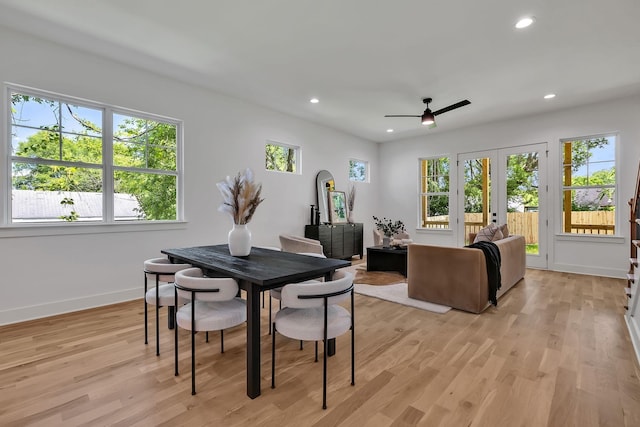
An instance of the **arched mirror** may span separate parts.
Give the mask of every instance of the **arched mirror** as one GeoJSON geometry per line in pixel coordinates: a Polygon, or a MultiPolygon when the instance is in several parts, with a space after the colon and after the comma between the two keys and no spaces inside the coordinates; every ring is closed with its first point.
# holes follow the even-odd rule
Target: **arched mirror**
{"type": "Polygon", "coordinates": [[[322,170],[318,172],[316,179],[317,187],[317,204],[320,215],[320,223],[330,223],[328,200],[328,191],[335,191],[335,183],[332,174],[326,170],[322,170]]]}

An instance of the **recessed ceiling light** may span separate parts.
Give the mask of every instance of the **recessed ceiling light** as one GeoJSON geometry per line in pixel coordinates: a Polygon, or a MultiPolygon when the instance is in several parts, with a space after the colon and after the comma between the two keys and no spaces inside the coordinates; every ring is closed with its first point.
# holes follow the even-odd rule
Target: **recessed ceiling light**
{"type": "Polygon", "coordinates": [[[394,131],[395,130],[390,128],[385,131],[388,133],[393,133],[394,131]]]}
{"type": "Polygon", "coordinates": [[[311,98],[310,101],[310,103],[317,104],[315,103],[319,103],[319,99],[315,98],[311,98]]]}
{"type": "Polygon", "coordinates": [[[520,29],[521,29],[525,28],[529,26],[534,22],[535,18],[533,17],[523,17],[525,18],[521,18],[515,25],[515,28],[520,29]]]}
{"type": "Polygon", "coordinates": [[[545,94],[544,99],[551,99],[555,97],[557,95],[553,93],[550,93],[546,95],[545,94]]]}

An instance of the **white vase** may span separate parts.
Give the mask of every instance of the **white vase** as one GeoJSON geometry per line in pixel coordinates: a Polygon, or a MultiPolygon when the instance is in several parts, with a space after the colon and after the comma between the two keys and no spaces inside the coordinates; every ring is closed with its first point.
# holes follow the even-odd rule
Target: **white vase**
{"type": "Polygon", "coordinates": [[[383,244],[382,246],[386,248],[389,247],[392,239],[390,236],[383,236],[383,244]]]}
{"type": "Polygon", "coordinates": [[[233,256],[249,256],[251,249],[251,233],[246,224],[234,224],[228,235],[228,243],[230,254],[233,256]]]}

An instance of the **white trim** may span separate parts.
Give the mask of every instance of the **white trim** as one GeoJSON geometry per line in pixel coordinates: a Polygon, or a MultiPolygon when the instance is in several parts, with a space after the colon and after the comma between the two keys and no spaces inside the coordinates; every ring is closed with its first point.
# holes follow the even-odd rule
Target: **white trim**
{"type": "Polygon", "coordinates": [[[267,139],[264,146],[268,145],[272,145],[286,148],[294,150],[294,161],[295,171],[291,172],[284,170],[267,169],[265,165],[265,171],[270,172],[279,172],[291,175],[302,175],[302,157],[301,152],[302,150],[300,146],[285,143],[273,140],[267,139]]]}
{"type": "Polygon", "coordinates": [[[558,147],[559,153],[559,158],[558,177],[559,181],[558,208],[555,210],[558,217],[556,236],[556,240],[565,240],[564,237],[569,236],[583,236],[583,234],[577,233],[564,233],[563,230],[564,205],[563,200],[565,190],[574,189],[609,188],[613,188],[614,194],[614,206],[615,210],[614,219],[614,235],[586,235],[592,237],[596,237],[602,240],[605,236],[621,238],[620,230],[624,222],[621,211],[622,211],[621,197],[619,193],[620,167],[620,135],[618,131],[614,131],[606,133],[601,133],[584,136],[565,138],[560,138],[558,147]],[[567,186],[564,185],[564,175],[563,171],[564,163],[564,143],[572,141],[578,141],[590,139],[605,138],[614,137],[614,153],[615,185],[567,186]]]}
{"type": "MultiPolygon", "coordinates": [[[[0,177],[0,189],[5,189],[5,196],[0,199],[0,237],[4,236],[78,234],[74,231],[64,233],[54,229],[52,233],[42,233],[42,227],[74,227],[80,224],[58,221],[47,223],[29,224],[12,222],[12,207],[9,198],[12,193],[11,182],[12,162],[19,162],[56,165],[70,167],[79,167],[99,170],[103,173],[102,188],[103,197],[101,222],[105,225],[123,225],[123,221],[116,220],[114,216],[114,171],[176,176],[176,220],[160,221],[148,221],[149,223],[184,222],[184,198],[183,194],[184,182],[184,165],[182,153],[183,147],[184,126],[182,120],[84,99],[16,84],[4,82],[2,115],[7,119],[2,122],[7,126],[5,137],[0,142],[6,165],[6,173],[0,177]],[[26,158],[12,155],[11,131],[12,127],[11,116],[8,110],[12,92],[50,99],[56,102],[72,104],[99,110],[102,116],[102,130],[100,138],[102,143],[102,162],[98,164],[47,159],[26,158]],[[172,125],[176,127],[176,170],[164,170],[117,166],[113,165],[113,114],[172,125]],[[35,228],[36,232],[24,232],[28,228],[35,228]],[[9,228],[11,232],[3,232],[9,228]]],[[[86,229],[81,234],[97,232],[93,229],[86,229]]]]}
{"type": "Polygon", "coordinates": [[[624,317],[626,323],[629,331],[630,337],[638,362],[640,363],[640,327],[638,323],[633,316],[626,314],[624,317]]]}
{"type": "Polygon", "coordinates": [[[370,183],[370,165],[369,161],[358,159],[353,158],[349,158],[348,173],[349,180],[350,182],[359,183],[370,183]],[[355,180],[351,179],[351,164],[349,164],[353,161],[354,162],[361,163],[365,165],[365,176],[363,181],[355,180]]]}
{"type": "MultiPolygon", "coordinates": [[[[0,111],[4,120],[0,120],[0,152],[3,158],[2,161],[5,166],[5,173],[0,173],[0,194],[10,194],[11,192],[11,147],[11,118],[8,110],[10,87],[5,84],[4,89],[2,92],[2,107],[0,107],[0,111]]],[[[0,226],[6,223],[6,219],[11,217],[11,203],[8,203],[8,197],[4,197],[0,196],[0,226]]]]}
{"type": "Polygon", "coordinates": [[[143,291],[142,286],[130,289],[109,293],[95,295],[74,299],[65,300],[42,304],[8,309],[0,312],[0,325],[4,325],[38,319],[61,314],[78,311],[139,299],[142,305],[143,291]]]}
{"type": "Polygon", "coordinates": [[[625,237],[618,235],[601,235],[593,234],[561,233],[559,234],[555,234],[555,240],[558,241],[589,242],[596,243],[619,244],[625,244],[625,237]]]}
{"type": "Polygon", "coordinates": [[[627,270],[609,268],[591,267],[582,265],[568,264],[554,263],[551,269],[553,271],[570,273],[587,275],[594,276],[615,278],[619,278],[621,279],[626,278],[627,270]]]}
{"type": "Polygon", "coordinates": [[[37,237],[44,236],[97,234],[108,233],[122,233],[175,230],[185,230],[187,227],[187,222],[183,221],[119,221],[112,223],[80,223],[76,222],[70,223],[58,223],[53,224],[37,223],[14,225],[4,227],[0,227],[0,239],[5,238],[37,237]]]}
{"type": "Polygon", "coordinates": [[[418,198],[417,209],[418,213],[417,226],[417,231],[432,231],[436,232],[453,231],[454,228],[452,222],[457,218],[456,214],[457,210],[453,207],[452,200],[452,184],[458,181],[452,176],[454,175],[453,170],[458,167],[454,162],[452,154],[444,154],[435,156],[421,157],[418,158],[418,198]],[[422,162],[430,160],[439,160],[444,158],[448,159],[449,167],[448,177],[449,179],[449,192],[422,192],[422,181],[424,177],[422,175],[422,162]],[[440,228],[422,227],[422,197],[427,196],[448,196],[449,227],[445,228],[440,228]]]}

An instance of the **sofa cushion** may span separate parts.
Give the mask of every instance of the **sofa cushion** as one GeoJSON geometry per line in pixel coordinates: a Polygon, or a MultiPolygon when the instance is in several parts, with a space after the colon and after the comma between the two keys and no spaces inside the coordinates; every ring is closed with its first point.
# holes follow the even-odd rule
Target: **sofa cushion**
{"type": "Polygon", "coordinates": [[[498,226],[498,227],[502,233],[503,237],[504,238],[509,237],[509,231],[508,224],[506,223],[504,224],[498,226]]]}
{"type": "Polygon", "coordinates": [[[501,239],[504,237],[502,232],[501,232],[499,227],[495,223],[491,223],[483,228],[479,230],[475,238],[473,244],[482,241],[488,241],[493,242],[501,239]]]}

